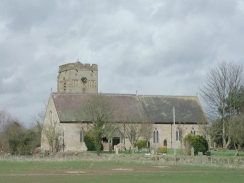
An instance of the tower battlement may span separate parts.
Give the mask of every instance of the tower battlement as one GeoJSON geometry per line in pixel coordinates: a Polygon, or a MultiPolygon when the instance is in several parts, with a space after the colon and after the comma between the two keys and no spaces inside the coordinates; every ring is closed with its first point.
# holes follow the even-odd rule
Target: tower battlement
{"type": "Polygon", "coordinates": [[[84,71],[89,70],[94,71],[98,71],[98,66],[97,64],[93,64],[91,65],[87,63],[84,64],[78,61],[74,63],[70,63],[59,66],[59,73],[70,70],[82,70],[84,71]]]}

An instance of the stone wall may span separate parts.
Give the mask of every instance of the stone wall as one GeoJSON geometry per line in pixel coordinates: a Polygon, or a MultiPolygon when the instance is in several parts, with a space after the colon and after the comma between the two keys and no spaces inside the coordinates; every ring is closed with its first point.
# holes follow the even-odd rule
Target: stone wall
{"type": "MultiPolygon", "coordinates": [[[[172,124],[154,124],[153,129],[153,131],[159,131],[158,132],[159,136],[158,141],[158,143],[154,143],[153,140],[153,132],[152,133],[152,138],[150,139],[150,143],[151,147],[156,148],[160,146],[164,146],[165,145],[164,143],[165,139],[167,142],[167,146],[168,148],[172,148],[176,147],[177,148],[181,148],[182,146],[180,139],[180,135],[177,141],[176,138],[176,133],[174,130],[174,125],[172,124]],[[175,145],[174,143],[175,141],[175,145]]],[[[182,138],[188,134],[190,133],[194,133],[195,130],[195,135],[200,135],[199,125],[200,126],[202,125],[194,124],[176,124],[175,127],[176,131],[178,131],[178,135],[182,130],[182,138]]]]}
{"type": "Polygon", "coordinates": [[[43,124],[43,128],[41,136],[41,146],[43,150],[50,150],[50,146],[47,139],[45,131],[46,128],[50,128],[54,127],[56,129],[55,132],[58,133],[59,133],[59,120],[57,112],[55,108],[54,103],[52,97],[52,95],[50,95],[50,96],[46,110],[45,116],[43,124]]]}

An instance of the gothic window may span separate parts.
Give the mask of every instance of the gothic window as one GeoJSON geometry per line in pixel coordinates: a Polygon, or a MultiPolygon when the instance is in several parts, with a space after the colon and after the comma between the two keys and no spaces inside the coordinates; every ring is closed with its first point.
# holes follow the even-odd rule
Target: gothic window
{"type": "Polygon", "coordinates": [[[176,130],[176,141],[181,141],[182,135],[182,129],[181,131],[178,127],[176,130]]]}
{"type": "Polygon", "coordinates": [[[159,143],[159,133],[157,128],[155,128],[153,132],[153,143],[159,143]]]}
{"type": "Polygon", "coordinates": [[[191,133],[192,135],[196,135],[196,130],[195,132],[194,126],[192,126],[191,133]]]}

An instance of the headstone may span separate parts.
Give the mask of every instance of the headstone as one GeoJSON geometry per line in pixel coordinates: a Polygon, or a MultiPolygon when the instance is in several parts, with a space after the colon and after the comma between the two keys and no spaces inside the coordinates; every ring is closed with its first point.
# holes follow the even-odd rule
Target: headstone
{"type": "Polygon", "coordinates": [[[191,156],[194,156],[194,147],[192,147],[191,150],[191,156]]]}
{"type": "Polygon", "coordinates": [[[118,155],[118,152],[119,148],[117,146],[116,148],[116,155],[118,155]]]}
{"type": "Polygon", "coordinates": [[[198,156],[202,156],[204,154],[202,152],[198,152],[198,156]]]}
{"type": "Polygon", "coordinates": [[[211,152],[206,152],[206,156],[211,156],[211,152]]]}
{"type": "Polygon", "coordinates": [[[136,145],[135,150],[135,152],[138,152],[138,147],[136,145]]]}
{"type": "Polygon", "coordinates": [[[151,155],[154,155],[154,149],[151,149],[151,155]]]}

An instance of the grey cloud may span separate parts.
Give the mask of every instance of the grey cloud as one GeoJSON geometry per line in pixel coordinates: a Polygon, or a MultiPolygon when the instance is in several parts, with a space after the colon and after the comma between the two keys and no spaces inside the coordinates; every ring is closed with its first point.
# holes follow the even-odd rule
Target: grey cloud
{"type": "Polygon", "coordinates": [[[241,1],[196,1],[192,0],[186,1],[163,1],[159,0],[149,1],[118,1],[106,0],[101,2],[97,0],[85,1],[74,0],[70,1],[9,1],[5,0],[0,2],[0,60],[0,108],[6,107],[24,122],[30,123],[30,116],[43,107],[43,101],[47,101],[51,90],[56,91],[56,80],[58,72],[58,66],[70,62],[74,62],[78,59],[84,63],[96,63],[99,67],[99,91],[107,93],[133,93],[137,90],[139,94],[194,95],[198,92],[198,88],[209,68],[213,67],[216,63],[224,60],[243,63],[244,22],[243,24],[244,7],[241,1]]]}

